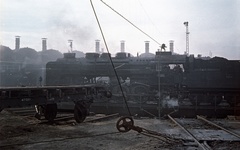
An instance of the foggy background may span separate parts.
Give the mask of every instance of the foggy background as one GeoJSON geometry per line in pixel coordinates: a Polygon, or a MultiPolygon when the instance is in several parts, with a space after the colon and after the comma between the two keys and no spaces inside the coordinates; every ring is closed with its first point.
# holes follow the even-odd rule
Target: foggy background
{"type": "MultiPolygon", "coordinates": [[[[230,59],[240,59],[240,0],[180,0],[120,0],[103,0],[108,4],[141,29],[155,39],[160,43],[165,43],[168,47],[169,40],[174,40],[174,51],[182,55],[186,49],[185,44],[186,33],[186,28],[182,23],[186,21],[189,21],[189,28],[190,54],[208,56],[212,53],[212,57],[217,56],[224,57],[230,59]]],[[[73,49],[85,52],[95,52],[95,40],[99,39],[101,43],[101,48],[105,49],[101,35],[89,0],[73,0],[69,1],[65,0],[60,1],[54,0],[49,1],[47,0],[0,0],[0,44],[15,49],[15,35],[21,36],[21,43],[20,47],[29,47],[38,51],[42,50],[41,38],[47,38],[47,48],[58,50],[63,53],[69,50],[68,39],[73,40],[73,49]]],[[[150,52],[153,53],[159,49],[159,45],[132,26],[102,3],[100,0],[93,0],[94,5],[108,45],[110,52],[115,53],[120,51],[120,41],[125,39],[125,51],[130,53],[135,56],[139,53],[144,53],[144,41],[150,41],[150,52]]]]}

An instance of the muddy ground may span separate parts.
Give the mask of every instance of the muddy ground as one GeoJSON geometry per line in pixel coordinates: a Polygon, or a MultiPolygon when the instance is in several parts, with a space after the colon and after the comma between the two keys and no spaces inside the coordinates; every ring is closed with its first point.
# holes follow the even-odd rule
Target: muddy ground
{"type": "MultiPolygon", "coordinates": [[[[153,137],[144,135],[132,130],[125,133],[120,133],[116,128],[116,123],[119,118],[118,117],[98,122],[92,123],[91,122],[78,124],[73,120],[58,122],[51,124],[38,124],[40,121],[32,117],[23,117],[14,115],[6,111],[2,111],[0,114],[0,150],[6,149],[13,150],[17,149],[28,150],[48,149],[57,150],[75,149],[88,150],[132,150],[173,149],[198,149],[195,144],[186,144],[186,141],[173,139],[182,134],[181,129],[176,129],[176,126],[167,120],[149,119],[140,119],[138,118],[134,119],[134,124],[152,131],[156,131],[162,135],[170,137],[166,142],[164,138],[157,136],[153,137]]],[[[240,146],[238,142],[210,142],[215,149],[238,149],[240,146]]],[[[103,115],[88,116],[87,119],[93,119],[103,115]]]]}

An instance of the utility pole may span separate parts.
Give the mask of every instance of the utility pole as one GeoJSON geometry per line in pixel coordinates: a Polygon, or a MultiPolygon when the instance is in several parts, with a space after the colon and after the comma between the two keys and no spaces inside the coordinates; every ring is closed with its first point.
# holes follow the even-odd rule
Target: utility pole
{"type": "Polygon", "coordinates": [[[182,23],[186,26],[186,50],[185,54],[188,55],[189,55],[189,35],[190,33],[188,27],[188,22],[186,22],[182,23]]]}
{"type": "Polygon", "coordinates": [[[160,60],[160,56],[157,57],[158,59],[157,69],[158,73],[158,99],[159,97],[158,102],[158,114],[160,121],[161,119],[161,112],[162,106],[161,108],[162,104],[161,97],[161,91],[160,93],[161,89],[160,82],[161,75],[160,70],[161,72],[160,60]]]}

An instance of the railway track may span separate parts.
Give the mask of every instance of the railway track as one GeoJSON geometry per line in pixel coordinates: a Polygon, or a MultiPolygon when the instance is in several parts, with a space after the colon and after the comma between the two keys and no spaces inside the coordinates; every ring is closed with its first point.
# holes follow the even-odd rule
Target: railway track
{"type": "MultiPolygon", "coordinates": [[[[197,119],[190,119],[192,120],[186,119],[188,120],[182,119],[178,119],[171,117],[173,116],[168,115],[168,118],[172,121],[184,131],[188,136],[187,138],[189,142],[184,144],[189,145],[191,145],[204,150],[211,150],[211,142],[221,141],[222,142],[237,142],[238,145],[240,141],[240,132],[233,131],[234,127],[226,123],[225,127],[214,122],[206,119],[204,117],[198,116],[197,115],[197,119]]],[[[239,123],[239,120],[238,122],[235,123],[239,123]]],[[[237,129],[234,130],[238,130],[238,127],[237,129]]]]}
{"type": "MultiPolygon", "coordinates": [[[[64,112],[58,113],[57,117],[53,120],[55,121],[50,123],[48,120],[44,119],[44,117],[39,119],[35,118],[35,114],[36,112],[34,107],[25,107],[23,108],[12,108],[4,109],[7,111],[15,115],[27,118],[31,120],[36,120],[31,124],[54,124],[58,125],[71,124],[75,124],[76,122],[74,118],[74,115],[71,113],[64,112]]],[[[104,121],[110,119],[115,118],[119,116],[119,113],[113,113],[115,114],[103,115],[105,114],[99,115],[92,115],[88,116],[84,122],[82,123],[90,123],[104,121]]]]}
{"type": "Polygon", "coordinates": [[[34,107],[24,107],[20,108],[6,108],[5,110],[15,115],[22,116],[29,116],[34,117],[34,116],[36,112],[34,107]]]}
{"type": "MultiPolygon", "coordinates": [[[[158,143],[154,143],[155,147],[160,143],[162,143],[162,146],[172,147],[169,149],[174,149],[180,146],[184,149],[188,148],[191,149],[220,149],[219,145],[224,144],[225,148],[232,149],[238,149],[240,142],[240,140],[237,136],[233,135],[218,127],[220,126],[228,130],[232,131],[238,135],[240,134],[239,128],[240,126],[240,122],[236,120],[216,120],[216,119],[209,121],[218,125],[214,127],[212,124],[208,123],[202,119],[199,118],[202,116],[197,116],[198,119],[193,119],[173,118],[176,122],[182,126],[187,130],[195,137],[196,141],[193,140],[192,136],[184,133],[181,128],[172,126],[172,123],[167,120],[155,120],[150,123],[148,122],[146,125],[146,120],[136,119],[136,125],[140,125],[144,127],[135,126],[130,118],[128,117],[123,118],[123,122],[117,122],[118,128],[124,132],[126,132],[130,130],[134,130],[138,132],[138,136],[141,134],[146,135],[146,139],[144,138],[140,138],[147,141],[145,144],[149,142],[152,138],[157,139],[158,143]],[[234,127],[232,124],[238,125],[238,127],[234,127]],[[232,148],[228,148],[229,144],[232,148]],[[201,144],[199,146],[197,142],[201,144]],[[235,145],[230,145],[235,143],[235,145]]],[[[76,123],[72,116],[66,114],[62,114],[57,117],[54,123],[59,126],[53,130],[58,134],[63,134],[59,137],[47,139],[49,133],[53,132],[52,127],[44,124],[48,122],[45,120],[38,120],[38,124],[42,123],[44,125],[32,126],[35,124],[30,124],[23,126],[25,135],[25,129],[33,129],[29,134],[35,135],[32,138],[36,137],[37,132],[33,134],[32,131],[39,130],[39,128],[45,128],[52,132],[46,133],[47,137],[43,139],[39,140],[34,140],[30,141],[28,140],[20,142],[13,143],[5,142],[0,145],[1,148],[11,147],[13,146],[18,147],[38,145],[42,145],[50,143],[57,143],[57,144],[65,142],[73,141],[79,139],[79,141],[87,140],[91,138],[91,143],[94,138],[102,136],[105,137],[112,137],[108,139],[116,139],[116,137],[120,136],[119,132],[116,132],[112,118],[119,116],[118,114],[104,115],[97,114],[97,115],[87,117],[83,124],[75,126],[70,125],[70,127],[63,122],[76,123]],[[102,122],[95,124],[91,122],[102,122]],[[83,132],[87,130],[90,132],[83,132]],[[59,128],[62,130],[57,131],[59,128]]],[[[126,140],[133,140],[135,136],[130,134],[126,134],[126,140]]],[[[16,117],[21,119],[25,117],[36,119],[33,114],[29,116],[25,115],[23,117],[16,117]]],[[[12,113],[16,112],[16,116],[20,111],[19,109],[11,109],[12,113]]],[[[43,136],[41,133],[39,137],[43,136]]],[[[26,110],[22,110],[27,112],[27,107],[26,110]]],[[[19,130],[19,127],[15,128],[19,130]]],[[[23,114],[19,114],[20,116],[23,114]]]]}
{"type": "MultiPolygon", "coordinates": [[[[201,115],[211,117],[221,118],[225,118],[230,115],[235,116],[240,116],[240,106],[232,107],[231,107],[225,102],[217,106],[210,106],[206,104],[205,104],[198,106],[194,106],[189,103],[180,104],[177,106],[169,106],[167,107],[165,106],[161,108],[161,115],[169,114],[170,113],[175,111],[175,113],[172,113],[172,116],[175,117],[193,118],[197,115],[201,115]]],[[[119,103],[109,102],[97,102],[92,104],[91,109],[93,111],[96,113],[104,113],[108,114],[113,113],[119,113],[124,116],[128,116],[127,109],[124,103],[123,102],[119,103]]],[[[159,108],[157,103],[144,103],[146,104],[140,103],[129,103],[128,106],[130,109],[132,114],[136,114],[139,116],[150,117],[159,115],[159,108]]]]}
{"type": "MultiPolygon", "coordinates": [[[[11,108],[4,110],[11,113],[4,113],[4,115],[7,115],[6,119],[9,119],[9,117],[14,117],[13,122],[16,122],[20,120],[25,120],[22,124],[15,123],[12,125],[2,125],[0,128],[2,130],[4,126],[4,134],[0,134],[0,149],[11,149],[14,147],[16,147],[28,145],[43,144],[57,142],[62,142],[72,140],[76,140],[81,139],[85,140],[91,138],[109,136],[115,135],[120,133],[113,130],[106,130],[110,132],[104,132],[100,129],[91,129],[98,125],[101,126],[106,123],[99,123],[100,122],[111,122],[111,119],[114,119],[120,115],[118,114],[111,114],[107,115],[103,114],[99,114],[88,116],[84,122],[80,124],[75,126],[76,122],[73,115],[68,113],[59,113],[58,115],[52,124],[54,124],[54,129],[50,126],[48,120],[43,119],[39,120],[34,117],[35,112],[31,113],[24,114],[23,112],[33,112],[34,108],[29,107],[27,108],[11,108]],[[6,137],[12,137],[13,138],[21,136],[25,138],[24,136],[28,134],[39,134],[37,131],[46,132],[40,129],[43,128],[50,131],[46,134],[47,136],[40,139],[32,140],[22,140],[15,142],[11,142],[12,139],[8,141],[5,140],[6,137]],[[68,128],[66,132],[62,131],[56,131],[58,128],[63,129],[68,128]],[[92,130],[91,133],[86,132],[81,129],[85,128],[88,130],[92,130]],[[48,138],[49,134],[53,134],[52,138],[48,138]],[[8,136],[2,138],[5,134],[8,136]],[[55,125],[59,125],[56,129],[55,125]],[[3,139],[6,141],[4,142],[1,141],[3,139]],[[70,128],[68,127],[71,122],[70,128]],[[99,124],[93,124],[98,122],[99,124]],[[92,134],[93,131],[96,134],[92,134]],[[54,137],[56,133],[57,137],[54,137]],[[77,131],[73,130],[76,129],[77,131]],[[17,121],[14,120],[17,119],[17,121]],[[61,136],[58,135],[61,134],[61,136]],[[100,132],[95,132],[98,131],[100,132]]],[[[31,137],[35,139],[35,136],[31,137]]],[[[40,134],[42,137],[42,132],[40,134]]],[[[0,123],[4,123],[4,121],[0,123]]],[[[18,149],[20,148],[15,148],[18,149]]]]}

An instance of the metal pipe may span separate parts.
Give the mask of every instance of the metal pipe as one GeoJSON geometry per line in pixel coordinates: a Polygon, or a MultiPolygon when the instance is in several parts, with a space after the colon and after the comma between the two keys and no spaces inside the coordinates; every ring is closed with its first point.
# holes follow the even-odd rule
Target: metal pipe
{"type": "Polygon", "coordinates": [[[168,114],[168,118],[169,118],[182,129],[190,136],[191,136],[196,143],[204,150],[208,150],[195,138],[195,136],[191,133],[179,123],[169,115],[168,114]]]}

